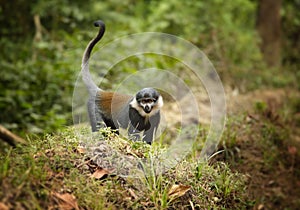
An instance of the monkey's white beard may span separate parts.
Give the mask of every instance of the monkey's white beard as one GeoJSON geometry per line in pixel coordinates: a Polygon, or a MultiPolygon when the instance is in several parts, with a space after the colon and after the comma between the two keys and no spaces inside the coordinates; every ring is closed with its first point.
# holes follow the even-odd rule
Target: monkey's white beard
{"type": "Polygon", "coordinates": [[[148,118],[154,115],[160,110],[163,105],[163,100],[162,96],[159,96],[158,100],[156,105],[154,106],[153,107],[150,113],[146,113],[142,107],[140,106],[139,105],[137,101],[136,102],[136,98],[132,98],[134,99],[130,102],[130,105],[138,111],[141,116],[148,118]]]}

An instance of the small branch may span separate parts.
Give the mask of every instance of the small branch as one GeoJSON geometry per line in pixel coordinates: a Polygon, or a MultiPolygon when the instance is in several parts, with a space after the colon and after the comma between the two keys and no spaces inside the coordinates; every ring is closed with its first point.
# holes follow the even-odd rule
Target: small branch
{"type": "Polygon", "coordinates": [[[12,146],[16,146],[18,144],[26,144],[27,142],[25,140],[11,132],[1,125],[0,126],[0,138],[5,141],[12,146]]]}
{"type": "Polygon", "coordinates": [[[42,40],[42,32],[43,28],[40,20],[40,16],[36,14],[35,14],[33,18],[34,19],[34,23],[36,30],[34,40],[36,42],[38,42],[42,40]]]}

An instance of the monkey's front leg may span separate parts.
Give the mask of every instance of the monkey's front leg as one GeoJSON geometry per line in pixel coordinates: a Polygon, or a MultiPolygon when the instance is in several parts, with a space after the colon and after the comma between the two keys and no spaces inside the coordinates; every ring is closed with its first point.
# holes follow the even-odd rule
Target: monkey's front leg
{"type": "Polygon", "coordinates": [[[139,141],[141,139],[140,132],[139,130],[130,123],[128,130],[128,134],[129,138],[130,139],[134,141],[139,141]]]}
{"type": "Polygon", "coordinates": [[[146,143],[151,145],[154,138],[154,134],[155,134],[156,127],[152,126],[151,126],[149,130],[148,128],[147,132],[145,129],[144,134],[143,141],[147,142],[146,143]]]}
{"type": "Polygon", "coordinates": [[[149,123],[147,127],[150,129],[144,131],[144,136],[143,140],[147,143],[151,145],[154,138],[155,138],[155,134],[159,125],[160,121],[160,113],[157,113],[157,114],[151,117],[150,118],[148,123],[149,123]]]}

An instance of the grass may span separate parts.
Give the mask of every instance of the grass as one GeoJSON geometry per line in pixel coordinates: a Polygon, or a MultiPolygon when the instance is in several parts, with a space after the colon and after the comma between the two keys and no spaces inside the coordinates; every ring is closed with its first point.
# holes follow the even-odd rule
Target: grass
{"type": "MultiPolygon", "coordinates": [[[[248,177],[247,188],[247,193],[250,199],[255,201],[254,209],[261,207],[268,209],[298,209],[300,201],[298,196],[300,192],[298,187],[294,186],[299,184],[299,163],[300,159],[299,150],[300,146],[297,137],[299,133],[298,125],[299,101],[296,96],[292,94],[286,97],[281,101],[276,103],[271,101],[258,101],[253,103],[254,109],[243,113],[237,114],[229,118],[220,146],[220,150],[225,150],[217,158],[218,161],[225,161],[232,170],[244,174],[248,177]]],[[[226,183],[221,186],[226,186],[226,183]]]]}
{"type": "MultiPolygon", "coordinates": [[[[150,146],[142,142],[134,142],[118,136],[106,128],[92,138],[88,134],[86,128],[68,128],[56,134],[41,137],[33,136],[27,138],[28,145],[12,148],[0,141],[0,173],[1,188],[0,193],[0,205],[13,209],[111,209],[245,209],[263,207],[267,209],[281,208],[296,209],[299,205],[299,183],[299,146],[292,136],[300,133],[297,127],[299,123],[299,100],[293,97],[286,99],[281,107],[275,109],[266,102],[257,102],[253,104],[255,110],[229,116],[219,149],[208,162],[202,162],[198,159],[208,128],[201,127],[197,141],[194,145],[191,153],[174,167],[162,173],[157,173],[156,167],[150,167],[160,162],[145,162],[144,159],[154,160],[166,151],[167,146],[162,143],[168,140],[168,136],[164,135],[156,142],[150,146]],[[104,155],[116,155],[121,155],[126,160],[143,159],[139,162],[135,162],[137,177],[121,176],[107,163],[103,159],[104,155]],[[109,171],[97,178],[92,176],[98,171],[103,172],[103,167],[109,171]]],[[[125,164],[119,171],[125,174],[131,167],[125,164]]]]}
{"type": "MultiPolygon", "coordinates": [[[[5,145],[0,158],[1,165],[0,172],[1,188],[0,197],[1,203],[10,208],[41,209],[62,207],[68,203],[75,208],[84,209],[199,209],[207,208],[216,209],[242,209],[247,207],[249,202],[245,194],[245,180],[243,175],[231,171],[226,163],[217,163],[199,162],[196,157],[199,152],[195,151],[185,160],[178,163],[176,167],[171,169],[164,173],[155,173],[155,169],[146,176],[132,177],[122,177],[112,173],[100,179],[91,178],[98,166],[91,159],[90,152],[83,152],[79,149],[84,135],[75,135],[74,129],[69,128],[57,134],[40,137],[29,137],[29,146],[19,146],[13,149],[5,145]],[[63,200],[65,195],[75,196],[75,200],[63,200]]],[[[132,142],[117,136],[108,130],[105,134],[105,139],[109,139],[109,144],[119,151],[130,156],[152,157],[165,150],[160,143],[150,146],[140,142],[132,142]]]]}

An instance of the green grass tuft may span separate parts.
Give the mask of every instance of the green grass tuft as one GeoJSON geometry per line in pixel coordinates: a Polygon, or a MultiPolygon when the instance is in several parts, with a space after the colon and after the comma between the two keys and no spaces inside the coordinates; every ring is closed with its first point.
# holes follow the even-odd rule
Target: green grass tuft
{"type": "MultiPolygon", "coordinates": [[[[245,180],[243,175],[231,171],[226,163],[216,163],[211,165],[207,162],[199,162],[196,157],[199,152],[196,148],[186,159],[178,163],[176,167],[169,170],[162,174],[156,173],[155,169],[150,167],[151,173],[137,177],[121,177],[112,173],[104,178],[96,179],[91,176],[101,166],[97,166],[91,159],[89,152],[80,151],[82,142],[86,143],[89,138],[84,139],[84,135],[75,135],[73,127],[54,135],[47,135],[42,138],[36,137],[27,138],[30,144],[3,151],[0,160],[0,168],[1,186],[0,201],[10,208],[40,209],[51,208],[58,208],[66,204],[58,195],[70,194],[75,197],[74,203],[81,209],[183,209],[187,208],[196,209],[210,208],[215,209],[242,209],[248,206],[249,201],[245,195],[245,180]],[[174,194],[171,189],[177,189],[174,194]]],[[[157,156],[165,151],[166,147],[158,142],[151,146],[141,142],[134,142],[117,136],[108,129],[99,133],[109,145],[120,152],[131,156],[148,158],[157,156]]],[[[83,127],[82,134],[86,133],[83,127]]]]}

